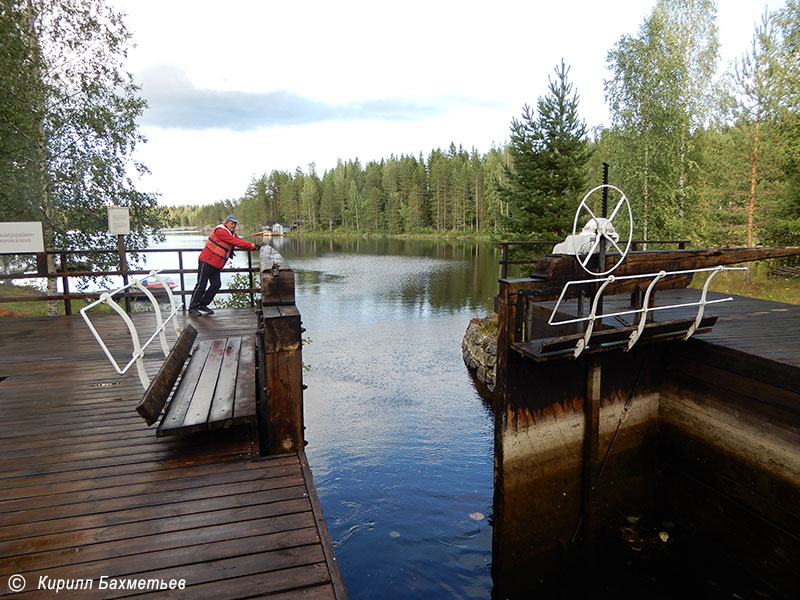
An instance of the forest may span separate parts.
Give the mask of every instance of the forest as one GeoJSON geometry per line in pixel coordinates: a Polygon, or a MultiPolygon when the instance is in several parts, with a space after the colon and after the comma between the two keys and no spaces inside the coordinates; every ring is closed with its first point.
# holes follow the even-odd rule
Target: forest
{"type": "Polygon", "coordinates": [[[434,149],[426,156],[392,156],[362,164],[358,158],[340,159],[335,167],[319,174],[313,164],[293,172],[274,170],[252,180],[240,198],[220,201],[212,205],[168,207],[173,225],[200,226],[217,224],[227,214],[235,213],[249,231],[274,222],[286,222],[301,232],[440,235],[507,239],[558,240],[571,230],[575,210],[586,191],[602,182],[602,163],[609,164],[609,182],[623,190],[632,205],[637,239],[688,239],[695,245],[714,246],[798,243],[800,223],[800,4],[793,0],[777,11],[766,12],[754,28],[748,51],[721,77],[715,73],[720,54],[714,1],[660,0],[635,35],[623,35],[607,53],[606,99],[611,115],[610,127],[590,127],[580,118],[580,95],[569,80],[569,65],[555,65],[547,92],[510,121],[508,142],[485,153],[454,146],[434,149]]]}
{"type": "Polygon", "coordinates": [[[636,239],[688,239],[694,245],[797,244],[800,229],[800,0],[789,0],[778,10],[766,11],[754,27],[747,51],[721,75],[716,3],[711,0],[658,0],[635,33],[623,35],[605,51],[607,72],[603,87],[611,121],[604,127],[594,126],[581,119],[580,95],[570,79],[570,66],[563,61],[550,72],[549,86],[539,98],[510,117],[508,140],[484,152],[451,145],[417,155],[394,155],[364,162],[355,157],[343,158],[334,167],[318,173],[314,163],[288,172],[264,167],[264,174],[243,185],[242,195],[206,206],[161,206],[156,194],[138,191],[130,174],[149,172],[135,157],[135,149],[146,141],[138,123],[148,106],[127,66],[127,52],[134,42],[121,14],[101,0],[0,0],[0,213],[0,222],[42,221],[46,247],[60,249],[115,248],[115,241],[107,232],[106,206],[129,206],[132,232],[125,239],[128,248],[143,248],[164,226],[213,226],[228,214],[236,214],[248,233],[276,221],[288,223],[301,233],[451,236],[504,240],[561,240],[572,229],[574,212],[584,194],[602,181],[602,164],[609,164],[609,182],[624,191],[632,206],[636,239]]]}

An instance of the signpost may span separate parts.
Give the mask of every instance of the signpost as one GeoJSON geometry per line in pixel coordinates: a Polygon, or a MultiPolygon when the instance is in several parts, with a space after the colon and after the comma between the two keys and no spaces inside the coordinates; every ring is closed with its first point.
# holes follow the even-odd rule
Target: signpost
{"type": "Polygon", "coordinates": [[[43,230],[41,222],[4,222],[0,224],[0,254],[42,253],[45,251],[43,230]]]}
{"type": "MultiPolygon", "coordinates": [[[[120,270],[122,274],[123,281],[123,285],[128,285],[127,266],[126,255],[124,241],[124,236],[130,233],[130,216],[128,207],[116,207],[108,206],[108,224],[109,232],[113,235],[117,235],[117,244],[120,261],[120,270]]],[[[126,294],[125,299],[126,313],[131,311],[130,300],[126,294]]]]}

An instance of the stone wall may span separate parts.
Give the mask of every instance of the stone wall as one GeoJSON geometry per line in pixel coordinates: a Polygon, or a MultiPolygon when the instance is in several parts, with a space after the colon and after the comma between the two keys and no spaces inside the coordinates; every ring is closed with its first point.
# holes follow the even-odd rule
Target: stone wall
{"type": "Polygon", "coordinates": [[[488,389],[493,392],[495,385],[495,370],[497,355],[496,328],[490,334],[485,330],[484,322],[492,321],[496,322],[496,317],[489,317],[482,319],[476,317],[471,319],[462,342],[462,353],[465,364],[488,389]]]}

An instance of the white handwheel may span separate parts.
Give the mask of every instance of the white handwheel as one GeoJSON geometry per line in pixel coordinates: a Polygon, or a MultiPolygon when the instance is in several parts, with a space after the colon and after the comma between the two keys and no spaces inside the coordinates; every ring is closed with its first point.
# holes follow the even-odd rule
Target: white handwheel
{"type": "Polygon", "coordinates": [[[576,212],[572,233],[573,252],[581,266],[587,273],[597,276],[605,276],[615,270],[624,260],[630,249],[633,237],[633,219],[631,207],[624,193],[617,187],[607,184],[603,184],[592,189],[585,195],[576,212]],[[596,216],[585,202],[594,192],[605,188],[615,190],[622,196],[609,217],[605,218],[596,216]],[[620,257],[613,267],[602,272],[593,272],[586,266],[598,247],[601,239],[605,239],[620,253],[620,257]],[[584,254],[575,245],[578,238],[577,225],[583,209],[591,216],[584,229],[593,224],[594,240],[590,249],[583,260],[580,255],[584,254]],[[629,224],[629,232],[627,244],[625,250],[621,250],[617,243],[618,239],[613,221],[623,205],[627,208],[629,224]]]}

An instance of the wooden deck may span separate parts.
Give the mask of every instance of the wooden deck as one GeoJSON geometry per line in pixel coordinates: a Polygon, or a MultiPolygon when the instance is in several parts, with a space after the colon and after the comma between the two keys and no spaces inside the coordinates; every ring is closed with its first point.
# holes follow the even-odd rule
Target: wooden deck
{"type": "MultiPolygon", "coordinates": [[[[20,598],[53,597],[54,590],[36,589],[48,585],[83,585],[83,591],[60,591],[66,597],[103,598],[142,594],[150,597],[235,598],[347,598],[304,453],[261,457],[250,425],[174,438],[158,438],[134,410],[143,392],[134,368],[124,376],[118,376],[79,315],[66,318],[0,319],[0,596],[10,593],[11,574],[21,574],[28,582],[20,598]],[[185,589],[153,590],[153,585],[185,580],[185,589]],[[145,585],[144,589],[118,589],[132,584],[145,585]]],[[[198,328],[198,340],[253,333],[258,325],[253,310],[221,310],[211,316],[178,318],[198,328]]],[[[118,315],[98,315],[91,318],[123,365],[130,356],[130,341],[118,315]]],[[[147,371],[152,377],[164,357],[156,342],[147,351],[147,371]]],[[[156,319],[147,313],[133,315],[137,326],[156,319]]]]}
{"type": "MultiPolygon", "coordinates": [[[[776,369],[800,367],[800,306],[720,293],[708,292],[708,300],[732,297],[732,301],[708,305],[703,315],[715,315],[719,317],[710,332],[697,335],[694,339],[713,346],[716,352],[726,354],[730,357],[745,357],[756,366],[771,363],[776,369]]],[[[656,297],[657,305],[679,304],[697,302],[700,298],[700,290],[694,289],[660,290],[656,297]]],[[[654,312],[656,320],[691,319],[697,315],[697,306],[654,312]]],[[[604,311],[608,313],[627,310],[630,304],[628,295],[617,295],[604,298],[604,311]]],[[[638,323],[639,315],[628,315],[618,318],[604,318],[604,324],[613,327],[622,327],[638,323]]],[[[572,301],[563,306],[563,312],[574,315],[576,302],[572,301]]],[[[554,301],[541,304],[552,309],[554,301]]],[[[800,392],[800,381],[795,381],[795,387],[800,392]]]]}

